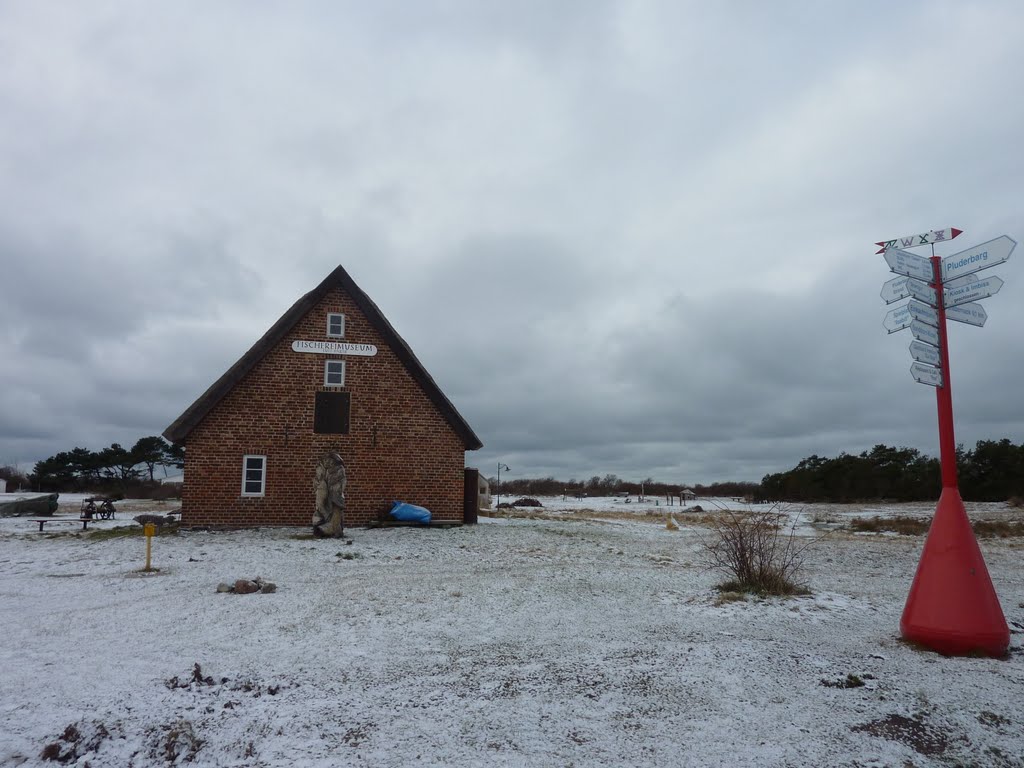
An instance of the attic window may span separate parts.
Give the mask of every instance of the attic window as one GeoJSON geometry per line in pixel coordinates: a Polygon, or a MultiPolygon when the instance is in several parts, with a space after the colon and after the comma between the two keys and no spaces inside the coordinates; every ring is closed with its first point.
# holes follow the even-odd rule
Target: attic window
{"type": "Polygon", "coordinates": [[[341,360],[326,360],[324,370],[324,387],[343,387],[345,383],[345,361],[341,360]]]}
{"type": "Polygon", "coordinates": [[[349,434],[350,406],[350,392],[315,392],[314,434],[349,434]]]}
{"type": "Polygon", "coordinates": [[[327,318],[327,337],[343,338],[345,334],[345,318],[344,314],[338,313],[328,313],[327,318]]]}

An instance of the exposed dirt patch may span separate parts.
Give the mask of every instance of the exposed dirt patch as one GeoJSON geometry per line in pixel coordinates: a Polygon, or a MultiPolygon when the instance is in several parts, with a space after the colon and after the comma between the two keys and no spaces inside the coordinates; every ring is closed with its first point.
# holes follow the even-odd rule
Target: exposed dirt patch
{"type": "Polygon", "coordinates": [[[948,749],[950,742],[945,732],[926,723],[923,715],[917,714],[911,717],[895,714],[891,714],[862,725],[851,727],[854,732],[865,732],[871,735],[902,743],[912,748],[921,755],[930,756],[942,755],[948,749]]]}

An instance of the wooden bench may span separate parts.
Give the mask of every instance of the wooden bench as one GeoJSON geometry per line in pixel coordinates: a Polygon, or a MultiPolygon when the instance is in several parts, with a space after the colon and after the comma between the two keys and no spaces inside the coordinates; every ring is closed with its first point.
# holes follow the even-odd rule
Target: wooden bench
{"type": "Polygon", "coordinates": [[[31,522],[38,523],[40,532],[42,532],[46,523],[68,523],[81,522],[83,530],[87,530],[88,524],[95,521],[93,518],[83,517],[78,518],[52,518],[30,519],[31,522]]]}

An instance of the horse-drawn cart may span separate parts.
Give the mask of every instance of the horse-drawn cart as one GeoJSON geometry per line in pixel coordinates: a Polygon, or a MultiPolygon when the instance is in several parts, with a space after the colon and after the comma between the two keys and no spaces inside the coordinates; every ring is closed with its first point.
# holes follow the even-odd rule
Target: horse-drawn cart
{"type": "Polygon", "coordinates": [[[81,502],[80,518],[85,519],[101,519],[106,520],[115,518],[115,509],[113,503],[114,499],[107,497],[88,497],[81,502]]]}

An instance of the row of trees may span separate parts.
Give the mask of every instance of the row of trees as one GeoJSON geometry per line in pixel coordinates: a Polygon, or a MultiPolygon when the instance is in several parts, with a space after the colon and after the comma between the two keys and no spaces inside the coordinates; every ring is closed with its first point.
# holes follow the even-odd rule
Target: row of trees
{"type": "MultiPolygon", "coordinates": [[[[587,480],[572,479],[565,481],[549,477],[539,479],[502,477],[500,490],[502,494],[539,496],[574,495],[585,494],[592,497],[611,496],[626,493],[634,495],[664,496],[677,494],[685,486],[701,496],[744,497],[756,495],[759,491],[757,483],[741,482],[730,482],[687,486],[676,483],[665,483],[649,478],[639,481],[621,479],[616,474],[607,474],[603,477],[594,476],[587,480]]],[[[489,478],[491,488],[495,488],[495,478],[489,478]]]]}
{"type": "Polygon", "coordinates": [[[142,481],[155,482],[157,467],[163,468],[165,473],[170,468],[182,469],[184,465],[184,448],[169,443],[159,436],[142,437],[129,449],[117,443],[98,451],[77,447],[69,451],[62,452],[38,462],[28,479],[33,489],[49,491],[91,491],[117,487],[123,490],[130,484],[142,481]]]}
{"type": "MultiPolygon", "coordinates": [[[[843,453],[833,459],[814,455],[800,461],[794,468],[784,472],[765,475],[760,484],[749,482],[730,482],[688,486],[700,496],[734,497],[773,501],[842,503],[874,500],[919,501],[936,499],[941,489],[940,460],[924,455],[918,449],[879,445],[858,455],[843,453]]],[[[978,501],[1004,501],[1013,497],[1024,497],[1024,443],[1016,445],[1008,439],[978,441],[972,451],[957,447],[960,492],[964,499],[978,501]]],[[[501,495],[554,496],[563,495],[611,496],[624,493],[662,496],[678,493],[683,485],[646,479],[641,481],[625,480],[613,474],[582,480],[560,480],[550,477],[535,479],[502,476],[501,495]]],[[[493,493],[496,480],[492,477],[490,481],[493,493]]]]}
{"type": "MultiPolygon", "coordinates": [[[[834,458],[825,458],[814,455],[804,459],[789,471],[764,476],[760,488],[762,498],[773,501],[834,502],[838,503],[880,499],[914,501],[935,499],[941,488],[941,467],[938,459],[923,455],[916,449],[891,447],[880,444],[856,456],[844,453],[834,458]]],[[[960,491],[964,499],[976,501],[1004,501],[1015,496],[1024,496],[1024,444],[1016,445],[1007,439],[978,441],[973,450],[965,450],[962,444],[956,448],[960,491]]]]}

